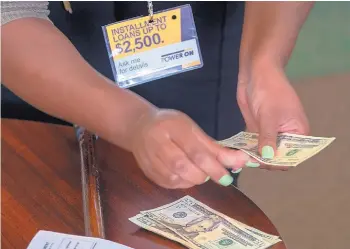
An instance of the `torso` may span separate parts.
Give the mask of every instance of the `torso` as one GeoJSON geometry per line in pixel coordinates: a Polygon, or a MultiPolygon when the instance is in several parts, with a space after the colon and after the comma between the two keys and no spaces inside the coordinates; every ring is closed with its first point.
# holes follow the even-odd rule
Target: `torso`
{"type": "MultiPolygon", "coordinates": [[[[244,123],[236,101],[236,95],[239,48],[243,18],[244,2],[185,2],[191,4],[204,63],[204,68],[198,69],[137,86],[130,89],[159,107],[176,109],[184,112],[192,118],[211,136],[217,139],[221,139],[233,135],[244,128],[244,123]]],[[[72,15],[65,11],[61,2],[50,2],[50,18],[54,23],[71,41],[83,56],[94,68],[107,77],[114,80],[110,63],[108,57],[101,26],[118,21],[142,15],[147,15],[147,2],[100,2],[71,2],[73,11],[72,15]]],[[[153,2],[155,12],[185,4],[181,2],[153,2]]]]}

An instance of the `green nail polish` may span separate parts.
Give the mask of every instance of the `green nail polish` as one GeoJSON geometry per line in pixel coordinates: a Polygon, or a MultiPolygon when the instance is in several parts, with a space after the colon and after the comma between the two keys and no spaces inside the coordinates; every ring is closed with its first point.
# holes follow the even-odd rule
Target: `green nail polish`
{"type": "Polygon", "coordinates": [[[235,171],[230,171],[233,173],[238,173],[242,171],[242,168],[240,168],[235,171]]]}
{"type": "Polygon", "coordinates": [[[274,156],[274,151],[272,147],[270,146],[264,146],[262,149],[262,157],[265,159],[272,159],[274,156]]]}
{"type": "Polygon", "coordinates": [[[260,164],[256,162],[254,162],[248,161],[245,165],[248,167],[252,168],[256,168],[260,166],[260,164]]]}
{"type": "Polygon", "coordinates": [[[206,177],[205,182],[209,181],[210,179],[210,177],[208,175],[207,178],[206,177]]]}
{"type": "Polygon", "coordinates": [[[231,175],[224,175],[219,181],[220,184],[224,186],[229,186],[231,183],[232,185],[233,179],[231,175]]]}

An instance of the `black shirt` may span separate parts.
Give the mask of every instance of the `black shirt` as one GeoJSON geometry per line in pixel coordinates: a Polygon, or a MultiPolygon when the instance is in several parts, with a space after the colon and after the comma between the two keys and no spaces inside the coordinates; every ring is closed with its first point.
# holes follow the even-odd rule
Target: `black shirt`
{"type": "MultiPolygon", "coordinates": [[[[244,10],[244,2],[160,2],[153,2],[154,12],[186,4],[191,4],[204,64],[202,68],[157,80],[130,88],[132,90],[159,107],[176,109],[184,112],[197,122],[209,135],[217,139],[222,139],[232,135],[244,129],[244,123],[237,104],[236,97],[239,52],[244,10]]],[[[78,2],[71,2],[73,14],[69,14],[63,7],[62,2],[50,2],[49,7],[51,20],[70,40],[82,55],[94,68],[107,77],[114,80],[101,27],[114,22],[148,14],[147,2],[106,2],[102,1],[94,2],[78,2]]]]}

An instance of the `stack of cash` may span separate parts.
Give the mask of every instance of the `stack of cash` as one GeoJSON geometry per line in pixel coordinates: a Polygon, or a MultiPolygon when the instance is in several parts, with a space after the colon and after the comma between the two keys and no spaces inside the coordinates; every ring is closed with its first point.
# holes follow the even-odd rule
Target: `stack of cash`
{"type": "Polygon", "coordinates": [[[318,137],[306,136],[284,133],[279,134],[277,137],[277,150],[273,159],[265,159],[261,157],[258,151],[258,134],[246,132],[241,132],[236,135],[232,137],[218,142],[220,145],[227,147],[241,150],[257,160],[258,161],[267,165],[281,166],[294,167],[298,165],[309,158],[315,155],[325,148],[335,140],[335,137],[328,138],[322,137],[318,137]]]}
{"type": "Polygon", "coordinates": [[[195,249],[259,249],[265,249],[281,241],[278,236],[268,234],[233,219],[211,208],[189,196],[186,196],[176,201],[171,203],[154,209],[143,211],[139,214],[129,219],[132,222],[138,226],[181,244],[188,248],[195,249]]]}

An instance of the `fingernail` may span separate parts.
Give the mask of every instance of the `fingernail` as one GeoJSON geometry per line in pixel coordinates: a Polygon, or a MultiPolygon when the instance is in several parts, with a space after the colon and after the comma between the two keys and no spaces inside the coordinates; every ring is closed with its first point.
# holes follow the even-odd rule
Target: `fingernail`
{"type": "Polygon", "coordinates": [[[242,170],[242,168],[240,168],[235,171],[230,171],[235,174],[241,172],[242,170]]]}
{"type": "Polygon", "coordinates": [[[233,180],[233,177],[230,175],[224,175],[219,181],[220,184],[224,186],[230,186],[228,185],[232,184],[233,180]]]}
{"type": "Polygon", "coordinates": [[[207,178],[206,177],[205,182],[209,181],[210,179],[210,177],[208,175],[207,178]]]}
{"type": "Polygon", "coordinates": [[[252,168],[256,168],[260,166],[260,164],[256,162],[254,162],[248,161],[245,165],[248,167],[252,168]]]}
{"type": "Polygon", "coordinates": [[[272,159],[274,156],[274,151],[272,147],[270,146],[264,146],[262,149],[262,157],[265,159],[272,159]]]}

